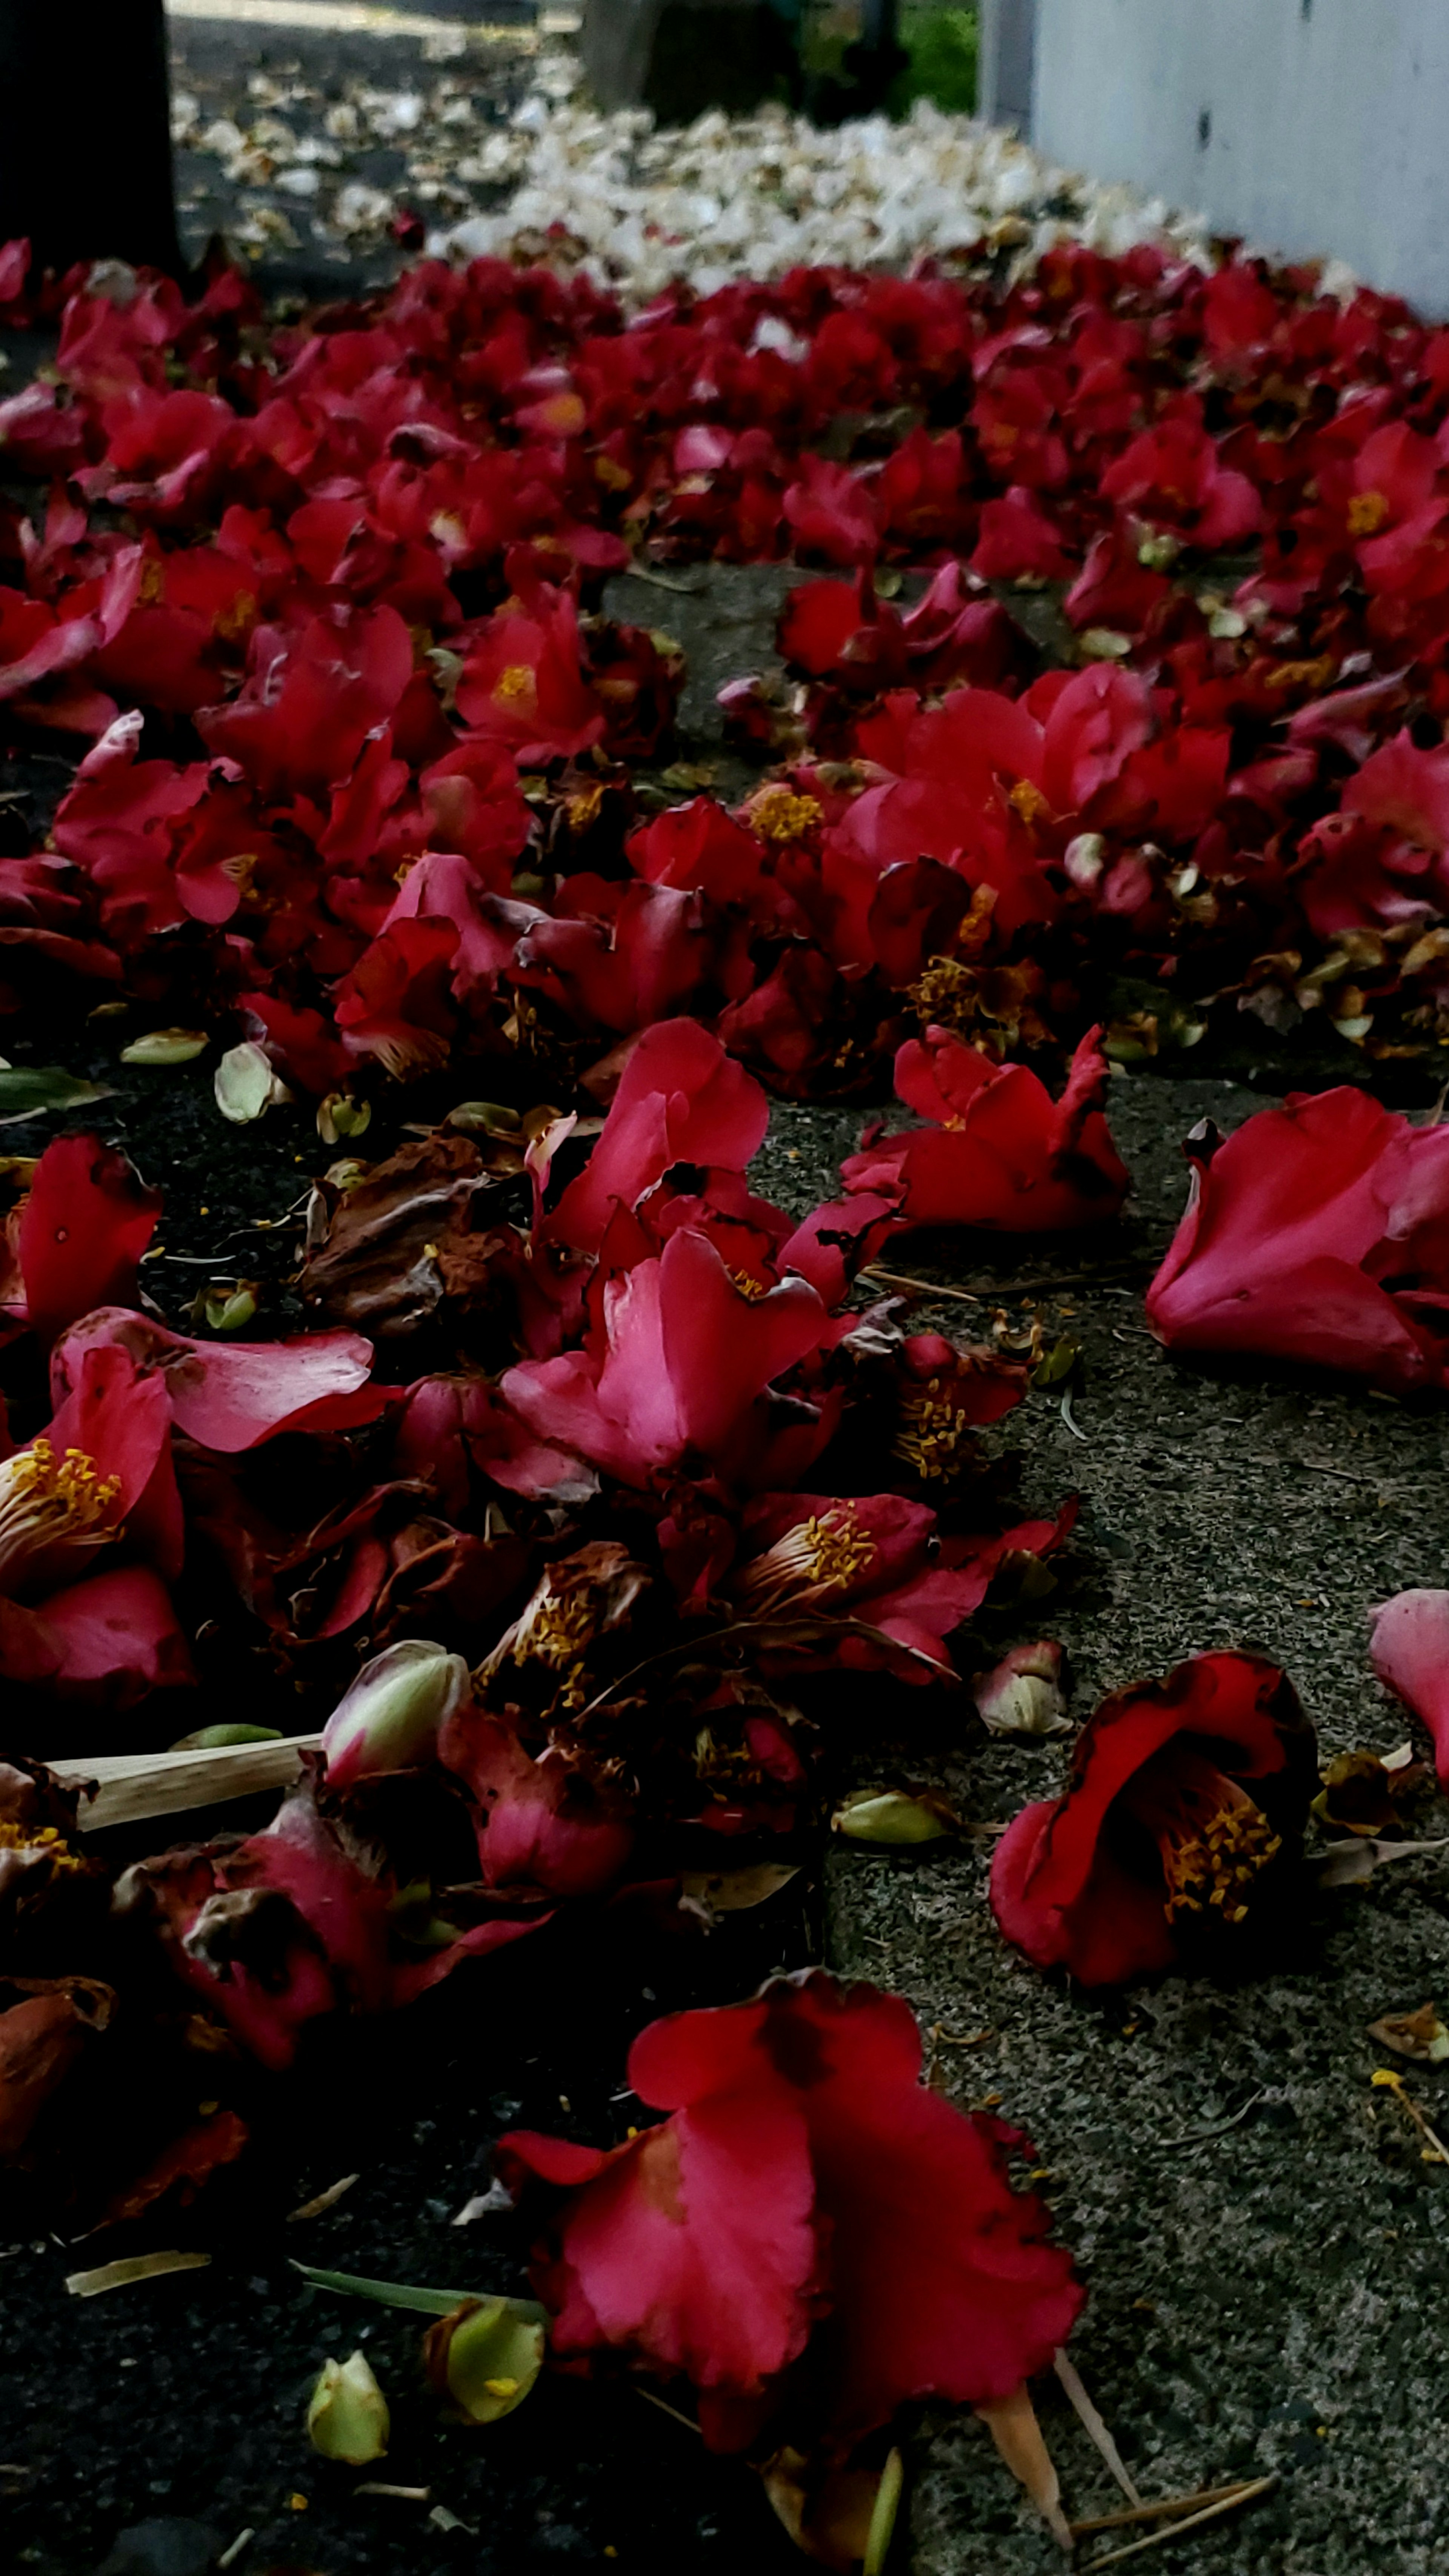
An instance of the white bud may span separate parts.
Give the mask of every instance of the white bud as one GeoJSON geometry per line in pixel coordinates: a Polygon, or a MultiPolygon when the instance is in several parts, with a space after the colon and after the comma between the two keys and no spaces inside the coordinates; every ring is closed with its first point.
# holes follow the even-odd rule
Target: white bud
{"type": "Polygon", "coordinates": [[[461,1703],[470,1685],[466,1660],[431,1641],[403,1639],[366,1663],[329,1719],[321,1741],[330,1785],[345,1786],[358,1777],[413,1765],[433,1754],[440,1729],[461,1703]]]}

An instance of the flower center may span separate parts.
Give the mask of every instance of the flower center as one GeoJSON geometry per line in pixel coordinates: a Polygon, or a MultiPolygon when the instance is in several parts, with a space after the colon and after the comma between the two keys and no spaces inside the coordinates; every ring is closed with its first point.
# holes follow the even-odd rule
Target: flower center
{"type": "Polygon", "coordinates": [[[529,665],[506,665],[494,685],[492,693],[495,702],[533,700],[536,695],[535,673],[529,665]]]}
{"type": "Polygon", "coordinates": [[[1052,809],[1046,796],[1031,781],[1022,779],[1010,791],[1008,801],[1015,813],[1029,827],[1050,817],[1052,809]]]}
{"type": "Polygon", "coordinates": [[[786,1533],[741,1575],[739,1589],[746,1608],[760,1616],[787,1600],[801,1606],[844,1592],[871,1568],[877,1555],[876,1543],[860,1523],[852,1506],[844,1505],[804,1521],[786,1533]]]}
{"type": "Polygon", "coordinates": [[[1371,490],[1354,495],[1348,503],[1347,522],[1349,534],[1356,539],[1369,538],[1376,534],[1391,514],[1391,503],[1383,491],[1371,490]]]}
{"type": "Polygon", "coordinates": [[[55,1826],[31,1828],[7,1819],[0,1819],[0,1850],[13,1849],[44,1856],[56,1873],[78,1873],[84,1871],[85,1863],[71,1851],[55,1826]]]}
{"type": "Polygon", "coordinates": [[[771,1292],[769,1283],[756,1278],[744,1270],[731,1267],[728,1274],[737,1292],[750,1301],[756,1301],[765,1297],[771,1292]]]}
{"type": "Polygon", "coordinates": [[[954,1472],[960,1462],[959,1453],[964,1442],[969,1441],[969,1425],[966,1411],[941,1394],[941,1378],[933,1377],[923,1386],[913,1386],[901,1397],[901,1417],[892,1452],[924,1479],[944,1478],[954,1472]]]}
{"type": "Polygon", "coordinates": [[[41,1437],[0,1464],[0,1591],[13,1594],[22,1580],[37,1570],[37,1560],[50,1548],[63,1544],[67,1549],[100,1547],[122,1536],[122,1526],[113,1516],[113,1507],[120,1490],[120,1477],[100,1478],[94,1459],[80,1449],[68,1449],[58,1462],[50,1442],[41,1437]]]}
{"type": "Polygon", "coordinates": [[[976,1017],[978,1006],[978,979],[973,969],[960,961],[943,955],[930,958],[922,974],[909,989],[908,998],[922,1026],[936,1025],[964,1032],[976,1017]]]}
{"type": "Polygon", "coordinates": [[[748,810],[749,823],[756,833],[769,842],[785,844],[799,840],[823,821],[823,811],[815,797],[796,794],[781,783],[764,789],[756,796],[748,810]]]}
{"type": "Polygon", "coordinates": [[[576,1662],[591,1641],[595,1628],[594,1610],[586,1594],[544,1601],[529,1619],[513,1645],[515,1661],[537,1661],[552,1669],[566,1670],[576,1662]]]}
{"type": "Polygon", "coordinates": [[[594,782],[565,799],[565,811],[570,830],[576,834],[581,834],[590,828],[597,819],[603,803],[604,789],[602,782],[594,782]]]}
{"type": "Polygon", "coordinates": [[[1217,1914],[1225,1924],[1243,1921],[1258,1877],[1281,1848],[1281,1839],[1242,1785],[1219,1771],[1206,1757],[1182,1748],[1171,1748],[1147,1766],[1127,1794],[1127,1807],[1158,1843],[1166,1882],[1166,1911],[1170,1920],[1186,1914],[1217,1914]]]}

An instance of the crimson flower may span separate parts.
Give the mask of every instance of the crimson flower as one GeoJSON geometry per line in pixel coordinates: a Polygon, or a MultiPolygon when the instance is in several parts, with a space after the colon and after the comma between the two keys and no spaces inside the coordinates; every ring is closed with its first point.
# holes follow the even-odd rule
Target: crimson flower
{"type": "Polygon", "coordinates": [[[1419,1129],[1350,1086],[1323,1093],[1291,1095],[1283,1108],[1258,1112],[1223,1143],[1213,1131],[1195,1131],[1187,1144],[1193,1179],[1188,1207],[1145,1302],[1148,1323],[1169,1350],[1266,1356],[1348,1371],[1384,1388],[1403,1391],[1442,1383],[1446,1298],[1449,1294],[1449,1129],[1419,1129]]]}
{"type": "Polygon", "coordinates": [[[372,2013],[402,2006],[450,1974],[465,1959],[511,1943],[545,1918],[490,1917],[449,1938],[408,1951],[400,1918],[400,1891],[375,1849],[352,1832],[334,1803],[323,1809],[305,1784],[286,1799],[272,1825],[244,1840],[227,1836],[207,1846],[177,1848],[137,1864],[117,1890],[121,1909],[148,1912],[160,1929],[175,1971],[226,2023],[240,2043],[266,2067],[278,2071],[291,2063],[306,2025],[338,2010],[372,2013]]]}
{"type": "MultiPolygon", "coordinates": [[[[931,1678],[930,1667],[949,1680],[955,1677],[944,1640],[984,1601],[998,1550],[1013,1543],[940,1541],[935,1511],[896,1494],[882,1493],[841,1500],[825,1495],[796,1493],[759,1495],[747,1506],[741,1521],[741,1554],[726,1589],[746,1618],[785,1622],[803,1613],[867,1624],[907,1652],[897,1657],[870,1639],[847,1633],[823,1639],[815,1661],[831,1667],[888,1665],[901,1679],[923,1684],[931,1678]]],[[[799,1655],[790,1655],[791,1668],[801,1668],[799,1655]]]]}
{"type": "Polygon", "coordinates": [[[924,1041],[908,1040],[895,1058],[897,1096],[933,1124],[882,1138],[846,1160],[841,1169],[848,1189],[878,1192],[901,1189],[901,1218],[907,1226],[958,1224],[1011,1231],[1045,1231],[1087,1225],[1118,1213],[1130,1182],[1102,1114],[1108,1069],[1093,1029],[1078,1045],[1062,1099],[1054,1103],[1037,1075],[1022,1065],[999,1066],[948,1030],[932,1026],[924,1041]]]}
{"type": "Polygon", "coordinates": [[[161,1192],[147,1189],[125,1157],[90,1133],[55,1139],[40,1158],[18,1218],[16,1249],[24,1288],[26,1321],[47,1346],[80,1317],[101,1306],[134,1306],[138,1293],[138,1266],[158,1222],[162,1204],[161,1192]]]}
{"type": "Polygon", "coordinates": [[[558,2195],[533,2265],[533,2285],[552,2313],[551,2344],[561,2359],[615,2354],[659,2375],[685,2374],[699,2392],[701,2429],[712,2449],[743,2448],[782,2409],[842,2446],[889,2420],[905,2401],[930,2395],[966,2405],[1006,2398],[1046,2364],[1069,2332],[1083,2300],[1068,2255],[1046,2243],[1046,2212],[1035,2197],[1011,2190],[996,2126],[960,2112],[920,2082],[921,2046],[914,2019],[903,2000],[817,1972],[772,1982],[754,2002],[672,2016],[648,2026],[631,2048],[627,2078],[640,2099],[670,2114],[607,2152],[525,2131],[499,2140],[499,2170],[515,2192],[535,2177],[558,2195]]]}
{"type": "Polygon", "coordinates": [[[1205,550],[1228,546],[1255,532],[1262,523],[1261,497],[1247,477],[1222,465],[1214,442],[1202,427],[1199,406],[1189,397],[1182,406],[1134,439],[1100,478],[1105,497],[1126,504],[1150,520],[1181,533],[1190,544],[1205,550]]]}
{"type": "Polygon", "coordinates": [[[1379,1677],[1426,1727],[1433,1741],[1440,1786],[1449,1787],[1449,1590],[1418,1587],[1399,1593],[1375,1611],[1370,1658],[1379,1677]]]}
{"type": "Polygon", "coordinates": [[[352,772],[369,734],[392,718],[412,674],[412,649],[406,625],[394,608],[343,601],[292,626],[257,627],[251,639],[246,683],[237,699],[198,712],[196,727],[211,750],[233,758],[268,799],[327,790],[352,772]]]}
{"type": "MultiPolygon", "coordinates": [[[[477,739],[507,746],[522,766],[577,755],[599,742],[605,730],[605,704],[583,679],[577,612],[568,594],[540,581],[520,578],[515,582],[520,591],[486,625],[469,651],[456,693],[459,712],[477,739]]],[[[510,576],[517,572],[513,555],[509,556],[510,576]]]]}
{"type": "Polygon", "coordinates": [[[1315,1736],[1283,1671],[1259,1657],[1227,1651],[1196,1656],[1159,1681],[1129,1685],[1101,1702],[1074,1748],[1069,1786],[1061,1797],[1034,1802],[1018,1814],[998,1846],[991,1874],[991,1902],[1002,1932],[1039,1967],[1063,1965],[1085,1986],[1115,1984],[1177,1965],[1185,1950],[1250,1920],[1281,1883],[1284,1865],[1295,1856],[1317,1782],[1315,1736]]]}
{"type": "Polygon", "coordinates": [[[515,1724],[467,1705],[444,1728],[439,1759],[467,1785],[477,1811],[478,1849],[484,1883],[491,1888],[576,1898],[604,1892],[621,1877],[634,1847],[635,1831],[627,1799],[595,1781],[562,1740],[548,1740],[533,1751],[515,1724]]]}
{"type": "Polygon", "coordinates": [[[769,1107],[759,1083],[727,1057],[719,1041],[695,1021],[675,1019],[645,1029],[629,1053],[606,1122],[583,1171],[567,1186],[547,1221],[547,1237],[583,1252],[597,1252],[617,1206],[632,1209],[677,1164],[715,1166],[741,1173],[765,1138],[769,1107]]]}
{"type": "Polygon", "coordinates": [[[146,1378],[123,1349],[90,1350],[45,1433],[0,1461],[0,1670],[10,1679],[124,1706],[151,1688],[191,1679],[190,1659],[165,1586],[182,1568],[182,1514],[170,1454],[170,1409],[161,1383],[146,1378]]]}
{"type": "Polygon", "coordinates": [[[756,1281],[736,1282],[714,1242],[700,1232],[681,1230],[671,1235],[661,1253],[604,1282],[601,1321],[582,1350],[522,1363],[506,1373],[499,1389],[506,1403],[546,1445],[571,1451],[626,1484],[646,1486],[655,1474],[693,1460],[730,1479],[753,1485],[768,1483],[788,1458],[798,1476],[824,1445],[834,1422],[830,1410],[798,1399],[771,1406],[772,1384],[834,1337],[830,1314],[818,1292],[799,1276],[759,1292],[756,1281]]]}

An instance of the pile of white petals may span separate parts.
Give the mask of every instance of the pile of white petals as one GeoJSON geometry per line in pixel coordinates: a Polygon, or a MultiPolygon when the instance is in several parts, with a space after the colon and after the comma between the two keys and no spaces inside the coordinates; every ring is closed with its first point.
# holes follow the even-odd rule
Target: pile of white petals
{"type": "Polygon", "coordinates": [[[737,277],[771,278],[801,264],[903,270],[924,255],[1008,253],[1011,267],[1025,270],[1054,242],[1072,239],[1113,255],[1148,240],[1210,265],[1206,224],[1119,185],[1097,183],[1054,167],[1008,133],[917,101],[904,125],[875,117],[823,131],[775,106],[735,120],[713,110],[682,131],[655,132],[647,112],[600,113],[571,99],[574,65],[545,61],[509,128],[488,138],[489,178],[513,184],[507,202],[431,235],[430,251],[468,258],[542,246],[539,237],[561,228],[578,260],[637,308],[682,279],[705,295],[737,277]]]}

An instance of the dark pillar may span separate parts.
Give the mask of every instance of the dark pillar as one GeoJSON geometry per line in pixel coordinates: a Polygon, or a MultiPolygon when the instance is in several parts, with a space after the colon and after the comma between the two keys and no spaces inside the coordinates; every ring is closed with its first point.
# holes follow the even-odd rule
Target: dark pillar
{"type": "Polygon", "coordinates": [[[649,106],[663,125],[684,125],[712,106],[744,114],[772,96],[794,97],[799,87],[798,0],[586,0],[582,45],[585,73],[597,100],[605,108],[649,106]]]}
{"type": "Polygon", "coordinates": [[[113,257],[181,273],[172,184],[167,46],[163,0],[0,0],[0,241],[27,236],[39,261],[60,271],[77,259],[113,257]]]}

